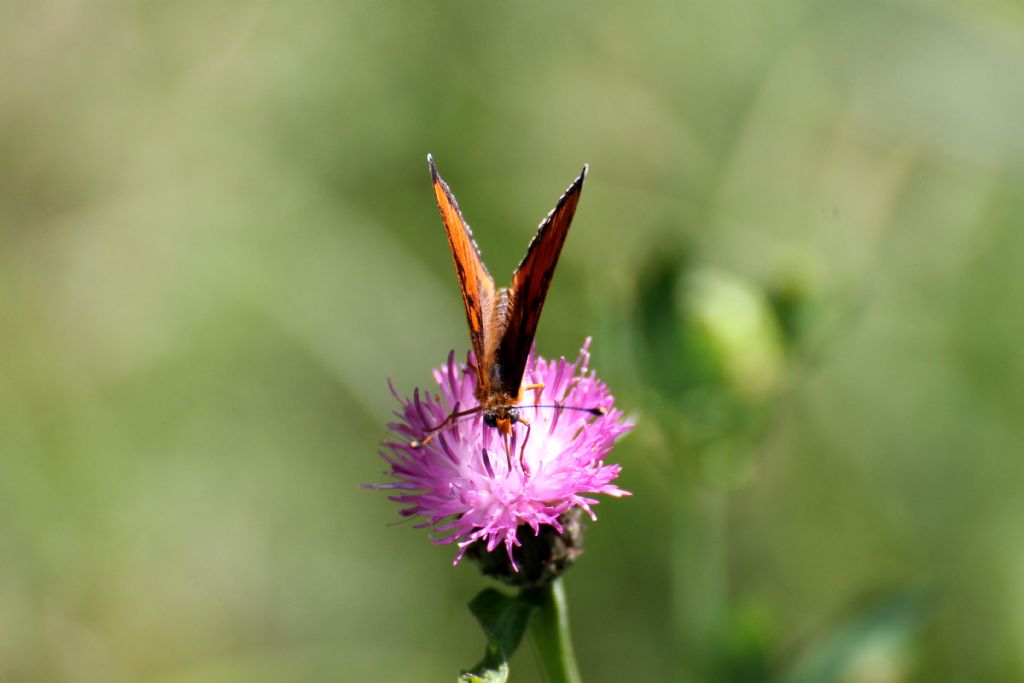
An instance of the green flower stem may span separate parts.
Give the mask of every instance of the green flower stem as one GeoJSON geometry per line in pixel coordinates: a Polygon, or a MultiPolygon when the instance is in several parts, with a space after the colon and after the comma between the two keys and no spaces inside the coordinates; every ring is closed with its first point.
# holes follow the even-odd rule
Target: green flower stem
{"type": "Polygon", "coordinates": [[[529,592],[529,598],[537,607],[530,622],[529,631],[530,640],[546,683],[582,683],[574,653],[570,634],[566,593],[560,577],[542,587],[529,592]]]}
{"type": "Polygon", "coordinates": [[[673,502],[672,582],[675,653],[675,679],[698,683],[711,681],[716,634],[720,633],[728,611],[727,587],[725,581],[727,574],[727,493],[698,481],[681,478],[673,502]]]}

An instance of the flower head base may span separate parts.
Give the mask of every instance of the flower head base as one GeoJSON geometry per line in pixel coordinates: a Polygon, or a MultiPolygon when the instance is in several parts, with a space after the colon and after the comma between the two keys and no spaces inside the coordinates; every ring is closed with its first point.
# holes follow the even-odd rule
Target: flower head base
{"type": "Polygon", "coordinates": [[[588,338],[575,362],[546,360],[530,353],[522,383],[544,386],[524,393],[518,416],[530,424],[515,423],[510,438],[485,425],[479,412],[454,420],[424,444],[425,437],[450,414],[476,406],[476,380],[471,353],[465,363],[455,363],[453,352],[444,366],[433,372],[441,394],[422,397],[417,389],[411,402],[394,393],[402,406],[390,428],[401,440],[387,442],[381,455],[389,464],[394,482],[372,487],[400,491],[391,499],[407,506],[398,512],[405,517],[424,517],[421,528],[434,527],[438,544],[458,543],[457,564],[471,544],[481,542],[489,553],[502,543],[514,567],[513,548],[520,544],[516,531],[524,524],[537,535],[545,524],[562,533],[560,515],[578,506],[595,518],[591,507],[598,502],[592,494],[629,495],[612,483],[621,470],[619,465],[606,465],[603,460],[618,436],[632,428],[615,408],[608,388],[589,370],[588,338]]]}

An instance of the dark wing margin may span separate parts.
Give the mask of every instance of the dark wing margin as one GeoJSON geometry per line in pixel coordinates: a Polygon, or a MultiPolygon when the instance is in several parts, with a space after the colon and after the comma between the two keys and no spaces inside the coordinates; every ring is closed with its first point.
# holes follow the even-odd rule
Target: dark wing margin
{"type": "Polygon", "coordinates": [[[494,283],[483,262],[468,225],[463,218],[454,195],[440,176],[432,157],[427,155],[434,190],[447,237],[466,312],[468,327],[477,365],[478,391],[488,386],[484,370],[488,330],[492,313],[495,291],[494,283]]]}
{"type": "Polygon", "coordinates": [[[578,203],[582,187],[589,168],[585,164],[581,173],[560,198],[555,207],[541,223],[537,232],[530,244],[523,260],[515,271],[509,293],[510,307],[507,326],[499,344],[497,358],[502,370],[502,390],[513,396],[518,396],[528,355],[532,346],[541,312],[557,262],[578,203]]]}

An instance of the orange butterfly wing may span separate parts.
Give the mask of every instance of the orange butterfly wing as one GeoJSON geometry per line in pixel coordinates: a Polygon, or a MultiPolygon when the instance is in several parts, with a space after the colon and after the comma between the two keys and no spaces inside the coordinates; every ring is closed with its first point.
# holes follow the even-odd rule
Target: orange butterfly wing
{"type": "Polygon", "coordinates": [[[500,389],[511,396],[518,396],[527,359],[534,340],[540,315],[560,253],[576,209],[588,167],[584,166],[580,175],[559,199],[555,207],[540,224],[538,231],[531,242],[526,255],[516,270],[510,288],[506,322],[497,350],[496,361],[501,367],[500,389]]]}
{"type": "Polygon", "coordinates": [[[428,154],[428,162],[432,177],[433,186],[447,237],[466,312],[471,341],[476,358],[478,382],[477,395],[481,396],[490,392],[490,375],[489,368],[493,361],[493,344],[490,331],[493,327],[495,300],[495,285],[483,262],[469,227],[462,216],[455,198],[439,174],[432,158],[428,154]]]}

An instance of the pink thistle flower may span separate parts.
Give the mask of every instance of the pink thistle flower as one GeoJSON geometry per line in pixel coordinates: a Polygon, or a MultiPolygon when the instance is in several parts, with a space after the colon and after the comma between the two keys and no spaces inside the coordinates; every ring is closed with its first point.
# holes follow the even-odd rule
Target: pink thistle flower
{"type": "Polygon", "coordinates": [[[391,387],[402,407],[389,427],[400,439],[383,443],[389,452],[379,453],[388,463],[394,482],[370,487],[400,491],[390,499],[406,506],[398,512],[404,517],[424,517],[418,528],[434,527],[436,544],[457,543],[456,565],[474,542],[484,542],[489,553],[502,543],[516,572],[512,549],[520,544],[516,531],[525,524],[537,535],[545,524],[562,533],[559,516],[578,506],[596,520],[592,506],[598,503],[593,493],[618,497],[630,494],[613,484],[622,467],[603,462],[618,437],[634,426],[623,420],[606,385],[589,370],[589,337],[575,361],[547,361],[531,352],[522,383],[544,385],[542,389],[525,392],[518,413],[531,424],[516,423],[508,441],[495,429],[484,425],[480,412],[460,419],[440,430],[427,444],[417,445],[452,412],[475,406],[476,377],[471,352],[464,363],[456,363],[451,352],[446,364],[432,373],[441,394],[422,396],[417,388],[411,400],[405,400],[391,387]]]}

